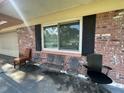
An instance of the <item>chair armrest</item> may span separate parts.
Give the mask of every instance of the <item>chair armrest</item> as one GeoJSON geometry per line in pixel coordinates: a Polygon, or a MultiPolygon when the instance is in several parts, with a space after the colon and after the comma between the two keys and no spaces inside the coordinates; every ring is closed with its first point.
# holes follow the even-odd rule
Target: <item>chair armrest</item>
{"type": "Polygon", "coordinates": [[[41,57],[41,59],[47,59],[47,57],[41,57]]]}
{"type": "Polygon", "coordinates": [[[104,65],[103,66],[103,67],[109,70],[112,70],[112,68],[108,66],[104,65]]]}
{"type": "Polygon", "coordinates": [[[106,69],[107,69],[106,75],[108,75],[109,71],[113,69],[112,68],[108,66],[103,65],[102,67],[106,69]]]}
{"type": "Polygon", "coordinates": [[[87,64],[83,64],[84,67],[88,69],[88,65],[87,64]]]}
{"type": "Polygon", "coordinates": [[[41,62],[42,63],[46,63],[47,61],[47,57],[42,57],[40,58],[41,62]]]}

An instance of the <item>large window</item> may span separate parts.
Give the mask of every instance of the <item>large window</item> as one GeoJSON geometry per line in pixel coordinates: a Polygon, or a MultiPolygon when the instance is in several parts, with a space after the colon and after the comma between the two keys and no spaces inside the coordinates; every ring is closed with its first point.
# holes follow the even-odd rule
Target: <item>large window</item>
{"type": "Polygon", "coordinates": [[[75,22],[64,23],[60,23],[57,25],[44,27],[43,30],[44,28],[44,34],[43,32],[44,36],[44,48],[46,48],[55,49],[55,48],[59,50],[75,51],[79,51],[79,37],[80,27],[80,23],[79,21],[75,21],[75,22]]]}
{"type": "Polygon", "coordinates": [[[80,29],[79,22],[74,22],[76,23],[63,24],[59,26],[59,47],[60,49],[69,50],[79,50],[79,31],[80,29]]]}
{"type": "Polygon", "coordinates": [[[58,31],[57,26],[47,26],[49,27],[44,27],[44,48],[58,48],[58,31]]]}

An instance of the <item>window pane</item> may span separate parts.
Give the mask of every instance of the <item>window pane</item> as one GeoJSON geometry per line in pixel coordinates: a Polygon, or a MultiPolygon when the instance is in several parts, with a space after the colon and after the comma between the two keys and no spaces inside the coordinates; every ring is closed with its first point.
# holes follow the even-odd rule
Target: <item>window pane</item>
{"type": "Polygon", "coordinates": [[[59,39],[59,45],[60,49],[69,50],[77,50],[75,51],[79,50],[79,35],[80,27],[79,22],[75,22],[75,23],[64,24],[60,25],[60,29],[59,27],[60,31],[59,36],[60,41],[59,39]]]}
{"type": "Polygon", "coordinates": [[[44,27],[44,48],[57,48],[58,46],[58,31],[57,26],[50,26],[48,27],[44,27]]]}

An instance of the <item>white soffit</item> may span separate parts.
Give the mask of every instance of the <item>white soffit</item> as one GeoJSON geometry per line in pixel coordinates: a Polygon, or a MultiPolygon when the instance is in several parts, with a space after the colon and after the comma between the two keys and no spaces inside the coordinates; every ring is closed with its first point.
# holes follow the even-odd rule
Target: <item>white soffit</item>
{"type": "Polygon", "coordinates": [[[14,1],[14,2],[19,9],[22,14],[24,18],[29,19],[45,15],[55,12],[70,8],[78,6],[83,4],[87,4],[92,2],[96,0],[0,0],[0,2],[3,2],[1,3],[0,4],[0,13],[11,16],[17,18],[21,19],[20,17],[11,4],[10,1],[14,1]]]}

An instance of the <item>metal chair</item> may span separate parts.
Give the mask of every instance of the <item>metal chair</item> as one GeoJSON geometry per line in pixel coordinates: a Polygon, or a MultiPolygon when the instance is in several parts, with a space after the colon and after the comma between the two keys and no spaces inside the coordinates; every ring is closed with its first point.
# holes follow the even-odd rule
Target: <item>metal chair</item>
{"type": "Polygon", "coordinates": [[[87,56],[87,63],[88,61],[87,65],[85,64],[86,65],[82,65],[87,68],[87,75],[91,81],[96,82],[94,83],[107,84],[112,83],[111,77],[110,79],[108,76],[108,74],[111,69],[112,71],[112,68],[107,66],[102,65],[102,55],[100,54],[91,54],[87,56]],[[102,72],[102,68],[105,68],[107,71],[104,73],[102,72]]]}
{"type": "Polygon", "coordinates": [[[80,63],[80,62],[79,58],[75,57],[70,57],[68,60],[67,64],[68,64],[66,69],[67,71],[67,73],[75,75],[77,75],[82,67],[80,63]]]}
{"type": "Polygon", "coordinates": [[[102,62],[102,55],[100,54],[91,54],[87,56],[87,64],[82,65],[87,68],[87,71],[91,71],[102,72],[103,67],[104,68],[107,69],[106,73],[104,74],[108,75],[109,71],[113,69],[112,68],[108,66],[103,65],[102,62]]]}
{"type": "Polygon", "coordinates": [[[103,66],[102,63],[102,55],[100,54],[91,54],[87,56],[87,63],[88,61],[87,65],[85,65],[83,66],[87,68],[87,76],[88,76],[90,81],[94,84],[95,84],[97,92],[97,93],[101,93],[100,92],[98,85],[101,84],[108,84],[112,83],[112,79],[111,78],[107,76],[109,72],[109,70],[112,70],[112,68],[107,66],[103,66]],[[107,69],[107,72],[105,73],[102,72],[102,69],[103,67],[107,69]]]}

